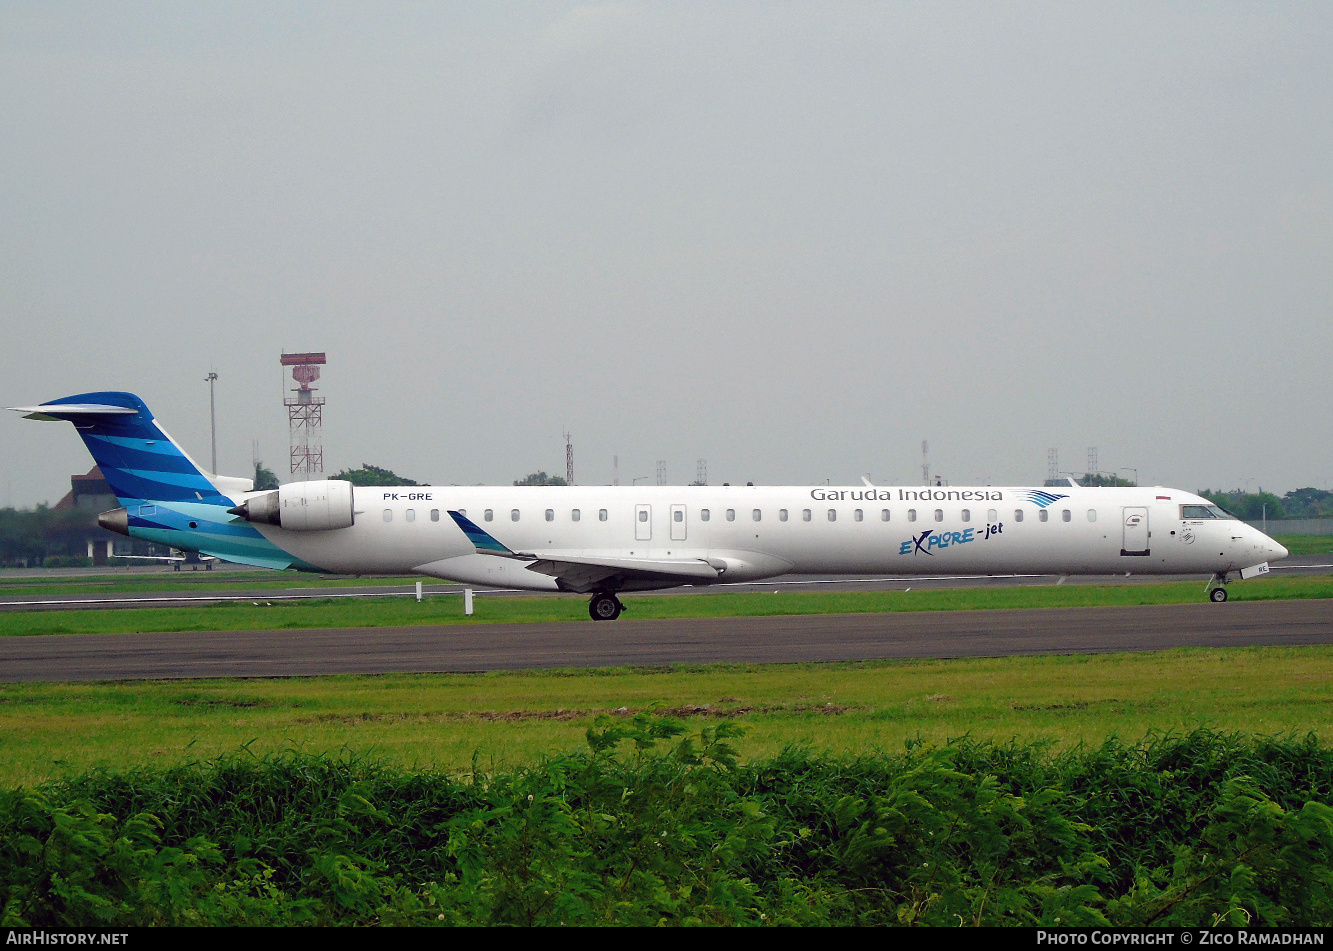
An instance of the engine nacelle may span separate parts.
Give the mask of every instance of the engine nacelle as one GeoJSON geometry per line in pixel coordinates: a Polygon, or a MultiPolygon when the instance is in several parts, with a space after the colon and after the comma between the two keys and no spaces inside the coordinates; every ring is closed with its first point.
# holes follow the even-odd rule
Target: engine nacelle
{"type": "Polygon", "coordinates": [[[270,524],[292,531],[319,531],[345,528],[353,525],[353,484],[342,480],[323,480],[292,483],[249,499],[228,511],[251,522],[270,524]]]}

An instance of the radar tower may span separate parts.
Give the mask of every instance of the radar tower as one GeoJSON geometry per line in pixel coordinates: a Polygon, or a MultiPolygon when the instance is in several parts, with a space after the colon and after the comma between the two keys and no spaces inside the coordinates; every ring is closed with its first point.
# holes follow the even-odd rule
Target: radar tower
{"type": "Polygon", "coordinates": [[[280,364],[284,367],[291,367],[292,380],[298,385],[290,391],[290,396],[284,393],[284,405],[288,411],[290,443],[290,473],[301,473],[307,478],[323,474],[322,414],[325,398],[315,396],[316,388],[312,385],[320,376],[320,366],[327,364],[326,354],[322,352],[281,353],[280,364]]]}

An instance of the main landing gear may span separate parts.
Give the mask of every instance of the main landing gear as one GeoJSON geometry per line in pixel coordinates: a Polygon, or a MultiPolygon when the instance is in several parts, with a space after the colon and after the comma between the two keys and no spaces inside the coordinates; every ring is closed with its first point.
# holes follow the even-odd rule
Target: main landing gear
{"type": "Polygon", "coordinates": [[[1217,572],[1209,582],[1206,588],[1206,592],[1211,601],[1215,603],[1222,603],[1227,601],[1228,597],[1228,593],[1225,586],[1227,582],[1227,572],[1217,572]]]}
{"type": "Polygon", "coordinates": [[[596,621],[617,619],[624,609],[624,605],[611,593],[598,593],[592,599],[589,606],[589,612],[592,619],[596,621]]]}

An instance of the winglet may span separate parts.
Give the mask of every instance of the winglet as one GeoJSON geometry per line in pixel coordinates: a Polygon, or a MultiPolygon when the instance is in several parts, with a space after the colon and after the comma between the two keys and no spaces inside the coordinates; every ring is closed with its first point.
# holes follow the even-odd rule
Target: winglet
{"type": "Polygon", "coordinates": [[[523,557],[508,548],[461,513],[450,509],[448,514],[465,534],[479,552],[508,557],[523,557]]]}

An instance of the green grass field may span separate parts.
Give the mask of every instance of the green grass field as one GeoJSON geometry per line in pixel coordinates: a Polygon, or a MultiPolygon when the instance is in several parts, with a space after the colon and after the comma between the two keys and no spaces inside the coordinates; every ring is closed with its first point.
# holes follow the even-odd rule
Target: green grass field
{"type": "Polygon", "coordinates": [[[1333,554],[1333,535],[1298,535],[1285,534],[1273,536],[1278,542],[1288,549],[1291,555],[1304,555],[1333,554]]]}
{"type": "Polygon", "coordinates": [[[332,576],[299,572],[256,569],[242,571],[238,570],[129,573],[110,570],[104,573],[89,573],[80,576],[34,577],[16,577],[0,569],[0,597],[75,594],[84,593],[91,597],[114,593],[159,592],[177,590],[190,594],[208,591],[224,591],[235,588],[274,590],[379,586],[412,589],[417,579],[429,584],[447,584],[433,579],[418,579],[414,577],[382,576],[366,577],[332,576]]]}
{"type": "MultiPolygon", "coordinates": [[[[0,636],[66,634],[359,627],[477,623],[532,623],[588,620],[586,602],[580,597],[479,597],[472,617],[463,616],[461,596],[430,596],[420,603],[409,597],[227,602],[194,608],[150,608],[0,612],[0,636]]],[[[1122,585],[1065,584],[861,592],[791,591],[736,593],[718,590],[700,594],[626,596],[626,619],[761,616],[1194,603],[1204,601],[1203,586],[1195,581],[1122,585]]],[[[1333,598],[1333,575],[1269,577],[1230,586],[1234,601],[1333,598]]]]}
{"type": "MultiPolygon", "coordinates": [[[[1325,648],[1220,651],[1192,650],[1144,654],[916,662],[641,669],[531,671],[472,675],[395,675],[299,679],[23,685],[0,685],[0,786],[36,781],[92,767],[175,762],[238,750],[335,752],[345,747],[382,756],[399,765],[467,769],[475,754],[490,766],[513,766],[545,753],[578,746],[593,716],[622,708],[636,712],[656,703],[696,718],[732,717],[746,727],[745,756],[767,756],[793,743],[838,753],[896,749],[913,737],[941,742],[964,735],[987,739],[1047,740],[1061,746],[1100,742],[1111,734],[1135,741],[1151,730],[1213,729],[1268,735],[1311,732],[1333,738],[1333,646],[1325,648]]],[[[1078,585],[835,593],[716,593],[631,598],[629,618],[946,610],[1199,602],[1203,588],[1195,583],[1078,585]]],[[[458,597],[433,597],[419,604],[408,597],[226,604],[197,608],[0,613],[0,633],[10,635],[220,630],[465,623],[458,597]]],[[[581,597],[478,597],[475,622],[575,621],[587,619],[581,597]]],[[[1333,598],[1333,576],[1269,577],[1231,586],[1233,599],[1333,598]]]]}
{"type": "MultiPolygon", "coordinates": [[[[1245,785],[1210,786],[1196,776],[1262,770],[1286,779],[1292,762],[1324,763],[1333,737],[1333,645],[1297,648],[1180,649],[1149,653],[882,662],[559,669],[487,673],[0,685],[0,803],[56,845],[77,828],[79,848],[46,847],[41,863],[13,869],[9,911],[40,923],[558,923],[699,921],[718,923],[900,923],[954,924],[959,901],[975,923],[1212,923],[1324,923],[1327,873],[1327,769],[1317,790],[1299,773],[1284,812],[1245,785]],[[742,733],[727,740],[756,778],[743,788],[717,785],[733,773],[700,766],[633,813],[624,806],[679,763],[624,751],[624,791],[577,815],[569,811],[567,781],[607,785],[575,752],[610,721],[630,731],[643,711],[679,718],[702,743],[721,723],[742,733]],[[856,879],[863,834],[914,803],[921,806],[903,828],[927,830],[907,860],[897,836],[887,843],[908,884],[889,890],[881,864],[856,879]],[[1049,829],[1082,822],[1064,857],[1030,881],[1029,863],[1051,857],[1049,829]],[[206,824],[192,809],[243,800],[246,825],[206,824]],[[795,871],[750,901],[758,869],[773,869],[796,850],[795,871]],[[1019,850],[1003,882],[988,857],[997,835],[1019,850]],[[661,874],[646,878],[646,861],[669,839],[700,847],[673,851],[661,874]],[[474,797],[440,839],[440,797],[474,797]],[[963,773],[921,752],[962,739],[963,773]],[[125,807],[125,815],[93,815],[86,804],[46,806],[47,796],[97,798],[99,810],[125,807]],[[132,814],[146,805],[172,823],[168,842],[132,814]],[[978,812],[967,796],[989,803],[1000,774],[1019,791],[978,812]],[[1280,754],[1248,754],[1248,737],[1279,737],[1280,754]],[[945,842],[954,850],[946,888],[934,876],[945,842]],[[106,881],[120,888],[116,916],[98,904],[106,881]],[[549,896],[570,894],[569,882],[581,883],[576,902],[553,913],[549,896]],[[346,789],[329,799],[326,779],[347,764],[346,789]],[[802,848],[828,857],[828,871],[810,872],[802,848]],[[976,844],[955,842],[956,829],[981,829],[976,844]],[[1160,841],[1147,858],[1123,848],[1160,841]],[[871,803],[899,775],[907,786],[871,803]],[[699,789],[715,787],[716,801],[695,801],[699,789]],[[626,885],[642,877],[650,902],[626,885]],[[1038,812],[1041,837],[1024,831],[1038,812]],[[1053,804],[1081,781],[1067,807],[1053,804]],[[797,800],[818,807],[788,815],[797,800]],[[263,862],[244,854],[258,841],[263,862]],[[1034,767],[1046,778],[1027,790],[1034,767]],[[588,870],[579,859],[615,866],[588,870]]],[[[713,593],[631,598],[630,618],[979,609],[1202,602],[1202,585],[1145,583],[826,593],[713,593]]],[[[312,627],[465,623],[458,597],[395,598],[0,614],[0,634],[21,635],[130,631],[178,632],[312,627]]],[[[585,620],[583,598],[485,597],[471,622],[585,620]]],[[[1234,600],[1333,598],[1333,576],[1269,577],[1231,587],[1234,600]]]]}
{"type": "Polygon", "coordinates": [[[918,738],[940,743],[963,736],[987,740],[1043,741],[1064,748],[1117,736],[1132,743],[1152,731],[1184,731],[1201,728],[1258,735],[1316,734],[1324,743],[1333,738],[1333,652],[1330,648],[1194,649],[1139,654],[901,662],[557,670],[476,674],[352,676],[250,680],[0,685],[0,787],[27,784],[97,766],[162,765],[207,758],[244,748],[259,753],[296,749],[315,754],[354,750],[406,767],[430,767],[463,774],[475,757],[486,770],[530,763],[542,755],[579,747],[588,726],[601,713],[660,707],[697,724],[727,719],[747,730],[739,745],[743,758],[771,756],[792,744],[837,754],[901,750],[905,741],[918,738]]]}

